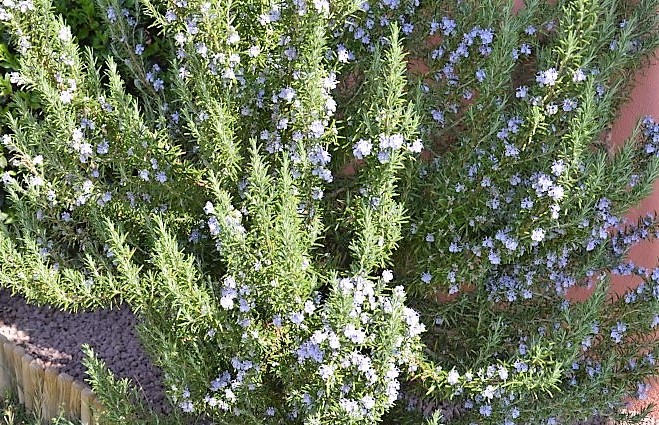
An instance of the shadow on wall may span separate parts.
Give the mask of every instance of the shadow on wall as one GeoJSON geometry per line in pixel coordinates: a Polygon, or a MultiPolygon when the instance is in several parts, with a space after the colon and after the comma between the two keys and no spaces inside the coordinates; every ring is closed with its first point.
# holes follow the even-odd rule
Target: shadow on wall
{"type": "MultiPolygon", "coordinates": [[[[640,119],[649,115],[659,120],[659,60],[655,59],[647,66],[637,72],[635,76],[635,86],[628,101],[622,108],[613,126],[611,136],[612,147],[622,144],[631,134],[640,119]]],[[[630,258],[636,265],[652,268],[659,266],[659,240],[642,242],[631,249],[630,258]]],[[[659,209],[659,180],[654,185],[653,193],[627,214],[627,218],[632,222],[644,215],[659,209]]],[[[627,289],[640,283],[640,278],[615,276],[612,280],[614,293],[622,293],[627,289]]],[[[576,291],[572,294],[574,299],[581,299],[588,294],[585,289],[583,293],[576,291]]],[[[523,7],[523,0],[515,0],[513,10],[517,11],[523,7]]],[[[659,56],[659,50],[655,53],[659,56]]]]}
{"type": "MultiPolygon", "coordinates": [[[[612,142],[614,146],[623,142],[631,133],[640,118],[651,114],[655,119],[659,118],[659,60],[656,60],[635,74],[635,87],[628,102],[622,108],[612,130],[612,142]]],[[[649,268],[659,267],[659,240],[643,241],[630,250],[630,260],[637,265],[649,268]]],[[[627,218],[633,221],[649,212],[659,211],[659,180],[654,185],[653,193],[627,214],[627,218]]],[[[615,293],[622,293],[628,288],[636,286],[640,283],[640,279],[635,279],[631,277],[616,276],[612,277],[612,288],[615,293]]],[[[631,409],[640,409],[650,402],[659,405],[659,380],[655,379],[648,394],[647,400],[632,402],[631,409]]],[[[651,416],[659,419],[659,409],[655,408],[651,416]]]]}

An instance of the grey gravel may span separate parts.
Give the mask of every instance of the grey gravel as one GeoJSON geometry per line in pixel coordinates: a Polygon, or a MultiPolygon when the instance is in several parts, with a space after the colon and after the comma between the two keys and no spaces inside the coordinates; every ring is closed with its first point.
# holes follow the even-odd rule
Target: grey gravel
{"type": "Polygon", "coordinates": [[[81,350],[82,343],[90,345],[98,357],[103,360],[111,371],[119,378],[128,378],[143,389],[146,401],[157,411],[164,412],[168,410],[163,388],[161,384],[161,372],[152,363],[142,347],[135,331],[136,319],[132,312],[126,307],[110,310],[105,309],[92,312],[83,312],[74,314],[62,312],[47,306],[40,307],[27,304],[22,296],[11,296],[7,290],[0,289],[0,332],[10,340],[21,346],[44,367],[52,367],[67,373],[77,380],[84,381],[86,375],[82,364],[83,354],[81,350]]]}

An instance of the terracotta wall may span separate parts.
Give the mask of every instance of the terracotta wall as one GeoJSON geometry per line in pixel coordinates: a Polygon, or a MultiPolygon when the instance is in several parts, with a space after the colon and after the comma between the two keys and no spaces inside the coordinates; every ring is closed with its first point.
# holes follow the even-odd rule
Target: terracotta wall
{"type": "MultiPolygon", "coordinates": [[[[612,131],[612,143],[617,144],[622,143],[629,135],[639,119],[647,115],[652,115],[655,119],[659,119],[659,61],[655,61],[650,65],[636,73],[636,86],[633,91],[631,99],[622,109],[612,131]]],[[[653,268],[658,266],[659,252],[659,241],[650,241],[638,245],[631,250],[631,260],[638,265],[653,268]]],[[[656,182],[653,194],[647,198],[636,208],[627,215],[631,219],[635,219],[645,214],[659,209],[659,182],[656,182]]],[[[619,277],[614,279],[614,285],[617,292],[633,285],[636,281],[619,277]]]]}
{"type": "MultiPolygon", "coordinates": [[[[656,60],[636,73],[635,80],[635,86],[631,94],[630,101],[625,104],[613,126],[611,140],[613,146],[618,145],[628,138],[640,118],[650,115],[659,120],[659,60],[656,60]]],[[[638,244],[630,251],[630,260],[640,266],[651,268],[659,266],[659,239],[638,244]]],[[[626,215],[631,221],[649,212],[659,211],[659,181],[655,183],[654,192],[626,215]]],[[[636,410],[645,407],[649,402],[659,406],[659,379],[654,379],[646,400],[630,400],[629,409],[636,410]]],[[[622,293],[628,288],[636,286],[640,283],[640,278],[624,277],[615,276],[612,281],[613,285],[612,290],[617,293],[622,293]]],[[[651,415],[654,419],[659,419],[659,407],[655,407],[651,415]]],[[[521,8],[524,0],[515,0],[515,10],[521,8]]],[[[577,299],[586,296],[586,292],[579,294],[575,294],[577,299]]],[[[659,49],[656,54],[659,58],[659,49]]]]}
{"type": "MultiPolygon", "coordinates": [[[[635,78],[635,86],[629,102],[622,108],[612,130],[611,142],[614,147],[627,139],[640,119],[648,115],[654,116],[655,120],[659,120],[659,60],[655,60],[649,65],[637,72],[635,78]]],[[[659,240],[642,243],[634,247],[630,252],[631,261],[640,266],[651,268],[659,266],[659,240]]],[[[649,212],[655,211],[659,212],[659,180],[655,185],[653,194],[642,202],[627,215],[631,221],[649,212]]],[[[613,277],[613,290],[617,293],[622,293],[625,289],[640,283],[640,278],[613,277]]],[[[523,7],[524,0],[514,0],[514,10],[516,11],[523,7]]],[[[575,298],[582,298],[586,294],[581,291],[574,291],[575,298]]],[[[659,49],[656,54],[659,58],[659,49]]]]}
{"type": "MultiPolygon", "coordinates": [[[[636,72],[635,85],[630,101],[623,107],[613,127],[612,136],[613,145],[622,143],[629,135],[640,118],[650,115],[659,120],[659,61],[655,60],[652,64],[636,72]]],[[[630,258],[635,264],[650,268],[659,267],[659,240],[643,242],[631,249],[630,258]]],[[[649,212],[659,211],[659,180],[654,187],[654,192],[627,215],[628,219],[635,219],[649,212]]],[[[643,408],[649,401],[659,405],[659,383],[655,378],[647,400],[632,402],[631,409],[643,408]]],[[[635,286],[639,283],[639,278],[613,277],[613,290],[617,293],[621,293],[627,288],[635,286]]],[[[659,408],[655,408],[651,416],[659,419],[659,408]]]]}

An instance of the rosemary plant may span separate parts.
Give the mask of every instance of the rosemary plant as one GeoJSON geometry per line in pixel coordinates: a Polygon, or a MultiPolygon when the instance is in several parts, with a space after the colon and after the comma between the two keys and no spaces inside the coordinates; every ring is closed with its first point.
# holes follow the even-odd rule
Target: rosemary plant
{"type": "Polygon", "coordinates": [[[655,214],[630,222],[623,215],[649,193],[659,173],[659,124],[646,117],[619,150],[606,144],[606,135],[631,87],[635,70],[649,60],[659,46],[657,0],[560,0],[555,4],[529,0],[519,12],[503,1],[443,0],[96,0],[94,34],[110,44],[86,42],[84,50],[75,35],[90,32],[66,24],[81,19],[49,0],[5,0],[0,7],[0,22],[14,59],[2,142],[9,162],[1,177],[3,223],[0,227],[0,284],[34,301],[73,311],[127,303],[141,317],[140,338],[162,372],[173,410],[169,415],[156,414],[140,398],[140,390],[113,376],[88,348],[89,379],[106,408],[104,423],[333,424],[573,424],[597,416],[621,419],[625,398],[644,395],[648,377],[657,371],[659,311],[659,270],[635,266],[625,258],[630,246],[659,235],[655,214]],[[611,274],[636,275],[643,283],[621,295],[610,292],[611,274]],[[572,292],[581,286],[592,290],[587,300],[576,301],[572,292]]]}

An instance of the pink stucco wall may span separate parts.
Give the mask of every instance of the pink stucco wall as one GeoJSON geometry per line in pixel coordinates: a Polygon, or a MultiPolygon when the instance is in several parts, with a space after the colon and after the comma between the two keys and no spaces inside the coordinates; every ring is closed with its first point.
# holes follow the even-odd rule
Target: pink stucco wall
{"type": "MultiPolygon", "coordinates": [[[[635,80],[636,85],[632,93],[630,101],[622,108],[612,130],[612,144],[622,143],[629,135],[639,119],[649,114],[659,119],[659,61],[655,61],[648,66],[637,72],[635,80]]],[[[659,254],[659,241],[655,240],[642,243],[631,249],[630,256],[631,260],[637,265],[654,268],[658,266],[659,254]]],[[[654,192],[629,213],[627,217],[634,220],[645,213],[659,210],[659,181],[654,186],[654,192]]],[[[639,409],[651,401],[659,406],[659,381],[655,380],[647,400],[634,402],[631,407],[639,409]]],[[[615,277],[613,281],[613,290],[618,294],[628,288],[638,284],[638,280],[629,278],[615,277]]],[[[653,418],[659,418],[659,408],[655,408],[652,414],[653,418]]]]}
{"type": "MultiPolygon", "coordinates": [[[[612,148],[624,142],[630,135],[638,120],[649,114],[659,120],[659,60],[656,60],[637,72],[634,81],[635,85],[629,101],[622,108],[613,126],[611,137],[612,148]]],[[[637,265],[652,268],[659,266],[659,240],[643,242],[631,249],[630,258],[637,265]]],[[[659,209],[659,181],[655,184],[653,193],[627,214],[628,218],[633,220],[645,214],[659,209]]],[[[659,377],[653,380],[653,388],[648,392],[648,397],[645,401],[631,400],[630,409],[637,410],[651,403],[659,406],[659,377]]],[[[641,282],[639,278],[612,277],[612,291],[619,294],[623,292],[628,288],[636,286],[641,282]]],[[[587,296],[588,292],[582,290],[572,293],[574,299],[582,299],[587,296]]],[[[515,10],[519,10],[523,5],[523,0],[515,0],[515,10]]],[[[659,419],[659,407],[655,408],[651,417],[659,419]]],[[[659,49],[656,54],[659,56],[659,49]]]]}
{"type": "MultiPolygon", "coordinates": [[[[650,65],[636,73],[636,84],[630,100],[622,109],[612,131],[612,143],[618,144],[624,141],[629,135],[639,119],[646,115],[651,115],[659,119],[659,62],[655,61],[650,65]]],[[[632,249],[631,256],[635,263],[648,267],[656,267],[659,256],[659,241],[654,241],[641,244],[632,249]]],[[[652,195],[644,200],[637,208],[630,212],[629,218],[636,218],[648,212],[659,209],[659,181],[652,195]]],[[[624,279],[617,279],[618,285],[624,285],[624,279]]]]}

